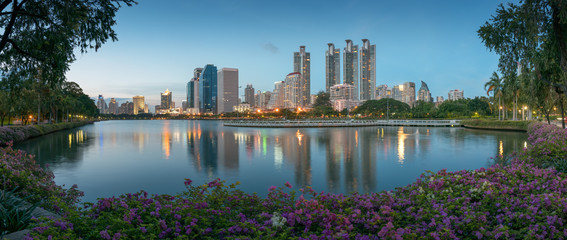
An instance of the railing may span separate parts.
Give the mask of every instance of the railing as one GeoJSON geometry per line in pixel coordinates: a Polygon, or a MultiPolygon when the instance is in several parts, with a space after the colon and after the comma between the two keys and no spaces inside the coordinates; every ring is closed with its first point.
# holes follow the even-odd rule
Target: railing
{"type": "Polygon", "coordinates": [[[293,120],[279,121],[245,120],[233,120],[231,121],[225,121],[223,125],[225,126],[238,127],[260,127],[275,128],[298,127],[346,127],[369,126],[440,126],[448,127],[461,126],[460,120],[293,120]]]}

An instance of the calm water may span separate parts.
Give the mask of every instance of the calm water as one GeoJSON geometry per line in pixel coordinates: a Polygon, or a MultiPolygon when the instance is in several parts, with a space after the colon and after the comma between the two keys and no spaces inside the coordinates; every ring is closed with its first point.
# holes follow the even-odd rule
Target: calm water
{"type": "Polygon", "coordinates": [[[93,201],[98,198],[145,190],[151,193],[163,193],[174,194],[184,190],[184,178],[190,178],[198,185],[219,177],[230,182],[240,181],[242,190],[265,195],[270,185],[282,186],[288,180],[295,188],[310,185],[317,191],[344,193],[389,190],[412,183],[425,170],[437,171],[444,168],[450,170],[473,169],[490,166],[493,162],[490,158],[498,154],[518,151],[525,145],[526,133],[506,132],[495,132],[457,128],[403,127],[321,128],[299,129],[268,129],[223,127],[220,121],[151,120],[139,121],[112,121],[100,122],[72,130],[59,132],[24,142],[16,147],[36,155],[41,165],[49,164],[49,168],[55,173],[57,183],[69,186],[76,183],[85,193],[84,201],[93,201]]]}

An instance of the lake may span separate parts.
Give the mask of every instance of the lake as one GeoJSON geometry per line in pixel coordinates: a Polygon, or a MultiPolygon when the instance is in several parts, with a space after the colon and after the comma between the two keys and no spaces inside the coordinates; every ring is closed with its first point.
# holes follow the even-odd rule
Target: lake
{"type": "Polygon", "coordinates": [[[421,127],[300,128],[252,128],[223,127],[222,121],[204,120],[118,120],[100,122],[70,130],[62,131],[26,141],[14,147],[35,155],[40,164],[53,170],[57,184],[65,184],[67,188],[76,183],[85,194],[84,201],[94,201],[100,197],[107,197],[144,190],[156,194],[174,194],[185,190],[184,179],[189,178],[196,184],[203,184],[220,177],[229,183],[240,182],[240,189],[265,196],[270,186],[282,186],[288,181],[296,189],[311,185],[317,192],[350,193],[355,191],[362,193],[390,190],[410,184],[426,171],[474,169],[492,166],[494,156],[519,151],[526,146],[527,133],[474,130],[461,128],[421,127]]]}

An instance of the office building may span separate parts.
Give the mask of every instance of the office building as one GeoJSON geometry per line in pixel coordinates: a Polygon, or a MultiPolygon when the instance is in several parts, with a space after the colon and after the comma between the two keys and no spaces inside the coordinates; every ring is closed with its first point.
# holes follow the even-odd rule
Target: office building
{"type": "Polygon", "coordinates": [[[359,90],[358,67],[358,45],[353,45],[353,42],[350,40],[346,40],[346,46],[343,52],[343,83],[353,85],[355,88],[355,94],[354,99],[357,100],[359,99],[359,90]]]}
{"type": "Polygon", "coordinates": [[[450,90],[448,94],[448,100],[455,101],[455,100],[464,99],[464,92],[465,91],[456,89],[454,90],[450,90]]]}
{"type": "Polygon", "coordinates": [[[376,75],[376,45],[370,45],[369,39],[362,39],[363,44],[360,50],[360,100],[362,101],[371,100],[375,99],[376,75]]]}
{"type": "Polygon", "coordinates": [[[267,106],[267,109],[272,109],[283,108],[284,106],[285,88],[285,81],[279,81],[274,83],[274,90],[267,106]]]}
{"type": "Polygon", "coordinates": [[[416,96],[415,83],[411,82],[407,82],[402,85],[400,85],[404,87],[400,88],[402,91],[402,99],[401,101],[407,104],[411,107],[413,107],[415,103],[416,99],[416,96]]]}
{"type": "Polygon", "coordinates": [[[161,101],[160,108],[162,111],[166,111],[172,108],[172,92],[170,92],[167,88],[166,91],[163,93],[161,93],[161,101]]]}
{"type": "Polygon", "coordinates": [[[97,109],[98,109],[100,114],[106,114],[107,112],[108,107],[102,95],[100,95],[98,96],[97,105],[97,109]]]}
{"type": "Polygon", "coordinates": [[[111,114],[117,115],[119,111],[119,107],[117,101],[116,102],[115,98],[111,98],[110,102],[108,104],[108,113],[111,114]]]}
{"type": "Polygon", "coordinates": [[[218,81],[217,76],[217,67],[212,64],[207,64],[203,69],[199,79],[199,112],[205,114],[217,114],[218,87],[217,86],[218,81]]]}
{"type": "Polygon", "coordinates": [[[238,69],[234,68],[223,68],[218,71],[218,97],[219,101],[218,104],[218,113],[232,112],[234,106],[238,105],[238,88],[239,80],[238,69]]]}
{"type": "Polygon", "coordinates": [[[311,94],[310,89],[310,53],[305,51],[305,46],[300,46],[300,52],[294,52],[294,72],[299,73],[299,90],[297,93],[300,100],[298,106],[299,107],[306,107],[310,105],[310,98],[311,94]]]}
{"type": "Polygon", "coordinates": [[[334,47],[334,43],[328,43],[328,49],[326,52],[325,57],[326,63],[325,67],[326,73],[326,92],[329,93],[331,87],[335,85],[340,84],[340,49],[334,47]]]}
{"type": "Polygon", "coordinates": [[[145,101],[144,96],[134,96],[133,99],[133,114],[135,115],[143,113],[146,113],[145,108],[145,101]]]}
{"type": "Polygon", "coordinates": [[[198,92],[199,94],[198,88],[199,78],[203,68],[195,68],[194,70],[194,74],[190,81],[187,84],[187,89],[186,87],[187,95],[187,100],[186,98],[187,104],[187,108],[192,109],[190,108],[194,108],[198,109],[198,92]]]}
{"type": "Polygon", "coordinates": [[[430,91],[427,85],[424,81],[421,81],[421,86],[419,90],[418,89],[417,100],[420,101],[429,102],[433,102],[433,97],[432,99],[430,91]]]}
{"type": "Polygon", "coordinates": [[[251,85],[253,84],[248,84],[245,89],[245,102],[249,104],[251,108],[254,108],[255,106],[255,96],[254,87],[251,85]]]}

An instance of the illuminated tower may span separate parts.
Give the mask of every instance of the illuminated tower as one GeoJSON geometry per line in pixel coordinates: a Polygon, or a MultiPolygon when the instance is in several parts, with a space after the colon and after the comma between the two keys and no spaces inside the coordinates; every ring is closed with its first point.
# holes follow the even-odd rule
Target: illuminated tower
{"type": "Polygon", "coordinates": [[[335,49],[333,43],[328,43],[328,49],[325,55],[326,63],[325,67],[326,73],[326,79],[325,77],[326,85],[326,92],[329,93],[331,87],[335,85],[340,84],[340,49],[335,49]]]}
{"type": "Polygon", "coordinates": [[[350,40],[346,40],[346,46],[343,52],[343,83],[353,85],[355,89],[354,90],[354,100],[359,100],[359,93],[358,70],[358,45],[353,45],[353,42],[350,40]]]}

